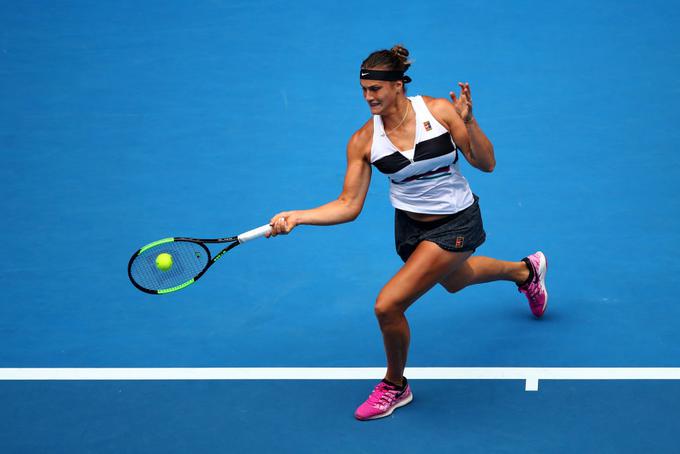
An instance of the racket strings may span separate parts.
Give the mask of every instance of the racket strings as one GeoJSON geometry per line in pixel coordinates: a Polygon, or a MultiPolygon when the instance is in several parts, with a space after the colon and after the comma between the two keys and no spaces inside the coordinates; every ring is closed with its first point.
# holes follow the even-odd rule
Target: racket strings
{"type": "Polygon", "coordinates": [[[160,290],[172,288],[188,282],[199,274],[209,262],[209,254],[204,247],[197,243],[182,241],[175,241],[168,243],[163,243],[145,250],[135,258],[131,265],[130,272],[132,279],[142,287],[151,290],[160,290]],[[172,264],[168,270],[162,270],[156,265],[156,258],[163,253],[171,254],[172,264]]]}

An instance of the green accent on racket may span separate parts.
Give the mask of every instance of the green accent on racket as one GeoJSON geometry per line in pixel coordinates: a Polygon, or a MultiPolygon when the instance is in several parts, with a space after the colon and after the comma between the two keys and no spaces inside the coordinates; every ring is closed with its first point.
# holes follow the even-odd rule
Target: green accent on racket
{"type": "Polygon", "coordinates": [[[192,279],[180,285],[171,288],[158,290],[157,293],[160,294],[165,294],[180,290],[194,283],[196,281],[192,279]]]}
{"type": "Polygon", "coordinates": [[[172,238],[167,238],[155,241],[143,247],[139,250],[138,255],[149,249],[158,245],[170,242],[172,242],[176,239],[174,237],[172,238]]]}

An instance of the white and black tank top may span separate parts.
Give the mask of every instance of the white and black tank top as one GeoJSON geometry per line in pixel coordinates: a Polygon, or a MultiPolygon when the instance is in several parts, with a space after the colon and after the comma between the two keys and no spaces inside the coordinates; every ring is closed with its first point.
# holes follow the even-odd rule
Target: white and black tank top
{"type": "Polygon", "coordinates": [[[408,97],[412,105],[416,118],[416,128],[414,149],[401,151],[394,146],[385,132],[382,119],[378,114],[373,117],[374,128],[371,152],[371,163],[381,172],[387,175],[390,181],[390,201],[395,208],[415,213],[430,214],[450,214],[458,212],[470,206],[475,201],[467,180],[460,173],[458,161],[458,149],[447,129],[438,122],[430,112],[421,96],[408,97]]]}

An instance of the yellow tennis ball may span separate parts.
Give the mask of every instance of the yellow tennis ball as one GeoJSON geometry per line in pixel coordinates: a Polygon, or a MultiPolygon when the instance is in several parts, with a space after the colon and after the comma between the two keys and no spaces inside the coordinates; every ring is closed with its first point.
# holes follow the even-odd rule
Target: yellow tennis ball
{"type": "Polygon", "coordinates": [[[172,267],[173,263],[172,257],[170,254],[166,253],[162,253],[157,256],[156,261],[156,265],[158,269],[162,271],[166,271],[170,269],[172,267]]]}

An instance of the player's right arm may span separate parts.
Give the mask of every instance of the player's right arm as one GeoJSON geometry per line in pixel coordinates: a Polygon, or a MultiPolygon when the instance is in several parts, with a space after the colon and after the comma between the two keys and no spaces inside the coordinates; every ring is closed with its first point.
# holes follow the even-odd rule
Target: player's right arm
{"type": "Polygon", "coordinates": [[[288,234],[295,227],[302,224],[313,225],[331,225],[349,222],[357,218],[363,207],[371,178],[370,149],[372,137],[372,121],[370,121],[352,136],[347,147],[347,165],[342,192],[337,199],[316,208],[305,210],[284,211],[272,217],[270,223],[272,230],[271,234],[266,236],[275,236],[279,234],[288,234]]]}

